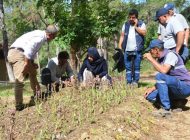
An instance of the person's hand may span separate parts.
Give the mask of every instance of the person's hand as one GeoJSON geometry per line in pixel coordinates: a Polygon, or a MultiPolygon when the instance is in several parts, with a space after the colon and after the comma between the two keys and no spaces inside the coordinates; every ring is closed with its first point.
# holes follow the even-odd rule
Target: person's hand
{"type": "Polygon", "coordinates": [[[153,58],[154,59],[150,53],[145,53],[143,56],[143,58],[149,60],[150,62],[153,58]]]}
{"type": "Polygon", "coordinates": [[[95,82],[100,82],[101,79],[100,79],[99,75],[96,75],[95,80],[94,78],[95,82]]]}
{"type": "Polygon", "coordinates": [[[29,63],[25,63],[24,66],[23,72],[22,70],[23,75],[26,75],[29,71],[29,67],[30,67],[29,63]]]}
{"type": "Polygon", "coordinates": [[[35,69],[38,69],[38,64],[34,63],[32,64],[35,69]]]}
{"type": "Polygon", "coordinates": [[[74,84],[70,82],[72,81],[66,80],[64,81],[62,81],[62,87],[72,87],[73,85],[74,84]]]}
{"type": "Polygon", "coordinates": [[[149,94],[153,92],[156,88],[154,87],[150,88],[149,88],[145,91],[144,98],[146,99],[149,94]]]}
{"type": "Polygon", "coordinates": [[[134,26],[137,27],[138,21],[137,17],[135,20],[134,18],[134,26]]]}

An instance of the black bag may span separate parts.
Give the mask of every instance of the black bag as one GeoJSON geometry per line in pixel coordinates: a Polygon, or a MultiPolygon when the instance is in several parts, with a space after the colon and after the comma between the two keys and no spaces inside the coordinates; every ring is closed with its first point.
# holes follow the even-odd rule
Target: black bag
{"type": "Polygon", "coordinates": [[[43,70],[42,68],[41,77],[41,82],[44,86],[45,85],[51,84],[52,80],[51,82],[51,72],[48,68],[44,68],[43,70]]]}
{"type": "Polygon", "coordinates": [[[114,66],[112,70],[113,71],[117,69],[119,73],[120,72],[121,72],[125,70],[124,57],[122,50],[118,48],[115,49],[116,51],[112,58],[113,58],[115,62],[114,66]]]}

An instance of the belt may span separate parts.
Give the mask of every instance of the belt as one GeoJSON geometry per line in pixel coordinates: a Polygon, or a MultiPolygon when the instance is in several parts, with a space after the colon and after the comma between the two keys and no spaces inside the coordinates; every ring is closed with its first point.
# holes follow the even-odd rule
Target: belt
{"type": "Polygon", "coordinates": [[[24,52],[24,49],[15,47],[12,47],[8,49],[14,49],[18,50],[22,52],[24,52]]]}

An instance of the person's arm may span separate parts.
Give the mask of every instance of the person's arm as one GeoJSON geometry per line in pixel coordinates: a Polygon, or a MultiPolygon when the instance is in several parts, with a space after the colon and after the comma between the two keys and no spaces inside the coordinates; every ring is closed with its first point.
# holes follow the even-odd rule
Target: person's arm
{"type": "Polygon", "coordinates": [[[51,59],[48,63],[47,68],[49,68],[51,72],[51,79],[54,83],[55,82],[59,83],[59,78],[56,77],[56,65],[54,61],[52,60],[51,59]]]}
{"type": "Polygon", "coordinates": [[[75,80],[75,77],[72,69],[68,61],[67,63],[66,72],[70,79],[71,84],[74,84],[75,80]]]}
{"type": "Polygon", "coordinates": [[[186,28],[185,31],[185,39],[184,43],[188,48],[188,44],[189,34],[189,28],[186,28]]]}
{"type": "Polygon", "coordinates": [[[176,53],[180,53],[179,52],[184,42],[184,31],[179,31],[176,36],[177,36],[176,50],[176,53]]]}
{"type": "Polygon", "coordinates": [[[122,44],[124,40],[125,28],[125,24],[123,24],[120,36],[118,47],[121,49],[122,49],[122,44]]]}
{"type": "Polygon", "coordinates": [[[141,35],[145,36],[146,34],[146,27],[144,23],[143,22],[142,27],[138,27],[138,19],[136,19],[135,22],[134,26],[136,31],[137,32],[141,35]]]}
{"type": "Polygon", "coordinates": [[[33,66],[31,59],[28,59],[26,56],[24,60],[25,61],[24,66],[24,68],[22,72],[24,75],[28,73],[29,69],[33,66]]]}
{"type": "Polygon", "coordinates": [[[142,29],[139,27],[135,26],[135,30],[141,35],[145,36],[146,34],[146,30],[142,29]]]}
{"type": "Polygon", "coordinates": [[[103,67],[103,71],[99,74],[99,78],[101,78],[107,74],[108,74],[108,66],[106,61],[105,59],[103,67]]]}
{"type": "Polygon", "coordinates": [[[148,95],[154,91],[155,89],[156,91],[156,87],[154,86],[150,88],[149,88],[145,91],[144,98],[146,99],[148,95]]]}
{"type": "Polygon", "coordinates": [[[151,62],[154,67],[158,72],[166,74],[167,73],[168,73],[171,68],[171,65],[167,64],[161,64],[156,61],[152,56],[150,53],[145,53],[143,56],[144,58],[151,62]]]}
{"type": "Polygon", "coordinates": [[[122,49],[122,45],[124,38],[124,32],[121,32],[121,33],[118,46],[121,50],[122,49]]]}
{"type": "Polygon", "coordinates": [[[72,69],[68,61],[67,63],[66,70],[67,76],[72,77],[70,76],[74,76],[74,74],[72,69]]]}

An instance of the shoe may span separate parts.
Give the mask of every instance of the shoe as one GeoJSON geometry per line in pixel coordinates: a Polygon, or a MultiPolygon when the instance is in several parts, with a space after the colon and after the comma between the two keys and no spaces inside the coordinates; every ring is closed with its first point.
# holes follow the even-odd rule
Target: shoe
{"type": "Polygon", "coordinates": [[[138,88],[138,83],[136,82],[132,82],[131,85],[133,88],[138,88]]]}
{"type": "Polygon", "coordinates": [[[23,104],[19,104],[15,106],[17,112],[18,111],[23,111],[21,110],[25,109],[25,105],[23,104]]]}
{"type": "Polygon", "coordinates": [[[166,117],[171,116],[171,111],[170,110],[160,109],[159,110],[152,112],[152,115],[155,117],[166,117]]]}
{"type": "Polygon", "coordinates": [[[186,104],[188,101],[188,99],[174,99],[176,100],[172,100],[171,103],[172,108],[176,109],[177,108],[184,108],[186,104]]]}

